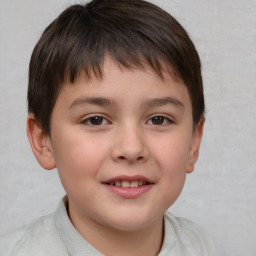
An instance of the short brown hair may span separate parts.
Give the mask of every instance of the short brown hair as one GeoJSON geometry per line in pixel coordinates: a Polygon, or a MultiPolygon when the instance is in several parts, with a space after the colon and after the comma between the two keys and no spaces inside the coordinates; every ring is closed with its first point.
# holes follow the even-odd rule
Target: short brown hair
{"type": "Polygon", "coordinates": [[[29,69],[28,104],[28,113],[34,113],[36,119],[45,131],[50,135],[50,120],[52,111],[59,93],[64,82],[74,83],[82,70],[89,79],[93,77],[102,78],[102,67],[104,59],[107,53],[117,64],[127,68],[139,68],[143,69],[146,65],[150,67],[162,78],[163,72],[167,72],[184,83],[188,90],[192,104],[194,125],[196,125],[204,114],[204,99],[201,72],[201,66],[198,54],[192,42],[183,27],[168,13],[151,3],[141,0],[94,0],[84,5],[72,5],[64,11],[46,28],[34,49],[31,57],[29,69]]]}

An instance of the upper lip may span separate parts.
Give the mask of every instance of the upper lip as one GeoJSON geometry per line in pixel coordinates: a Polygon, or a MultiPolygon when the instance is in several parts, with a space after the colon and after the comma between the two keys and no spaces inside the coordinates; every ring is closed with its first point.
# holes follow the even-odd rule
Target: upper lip
{"type": "Polygon", "coordinates": [[[142,181],[152,184],[154,184],[154,182],[148,178],[144,176],[140,175],[129,176],[127,175],[119,175],[121,176],[117,176],[103,181],[102,183],[107,183],[119,181],[130,181],[130,182],[138,180],[136,181],[142,181]]]}

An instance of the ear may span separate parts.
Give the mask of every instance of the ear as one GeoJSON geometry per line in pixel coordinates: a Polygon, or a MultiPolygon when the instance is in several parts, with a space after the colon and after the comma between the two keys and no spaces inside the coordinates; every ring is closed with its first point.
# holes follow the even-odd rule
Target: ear
{"type": "Polygon", "coordinates": [[[36,120],[33,114],[29,114],[27,118],[27,134],[30,144],[32,150],[39,164],[45,169],[50,170],[56,167],[56,166],[53,154],[52,149],[51,141],[49,135],[45,133],[45,132],[41,127],[41,126],[36,120]]]}
{"type": "Polygon", "coordinates": [[[205,123],[205,119],[206,118],[202,117],[195,129],[193,134],[192,137],[190,150],[189,155],[189,160],[187,169],[187,173],[189,173],[193,172],[195,164],[198,158],[199,154],[199,150],[202,137],[203,133],[204,123],[205,123]]]}

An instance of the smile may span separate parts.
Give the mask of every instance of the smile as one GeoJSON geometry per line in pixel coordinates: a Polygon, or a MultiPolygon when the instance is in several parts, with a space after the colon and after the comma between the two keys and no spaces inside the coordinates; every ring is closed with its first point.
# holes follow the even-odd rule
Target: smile
{"type": "Polygon", "coordinates": [[[120,187],[127,188],[135,188],[145,185],[149,184],[148,182],[139,180],[129,181],[124,180],[120,181],[119,180],[114,182],[114,181],[107,183],[104,184],[120,187]]]}
{"type": "Polygon", "coordinates": [[[151,190],[153,186],[155,183],[146,178],[146,177],[138,175],[134,176],[128,176],[124,175],[126,176],[119,176],[103,182],[102,183],[108,190],[117,195],[124,198],[130,199],[139,197],[151,190]]]}

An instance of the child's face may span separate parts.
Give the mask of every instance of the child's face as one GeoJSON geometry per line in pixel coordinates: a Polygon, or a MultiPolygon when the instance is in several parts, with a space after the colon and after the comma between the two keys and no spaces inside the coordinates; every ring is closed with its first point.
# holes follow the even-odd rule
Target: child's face
{"type": "Polygon", "coordinates": [[[192,171],[196,160],[201,137],[203,124],[201,123],[193,134],[193,127],[191,103],[186,87],[170,78],[162,80],[154,73],[150,71],[120,69],[115,63],[107,59],[104,68],[105,73],[102,80],[93,79],[89,82],[82,77],[73,85],[65,85],[58,97],[51,117],[51,136],[48,140],[52,158],[58,169],[61,180],[69,198],[69,209],[72,222],[95,223],[121,230],[138,230],[157,222],[161,222],[163,213],[178,197],[184,184],[186,173],[192,171]],[[125,186],[135,186],[129,189],[125,186]]]}

